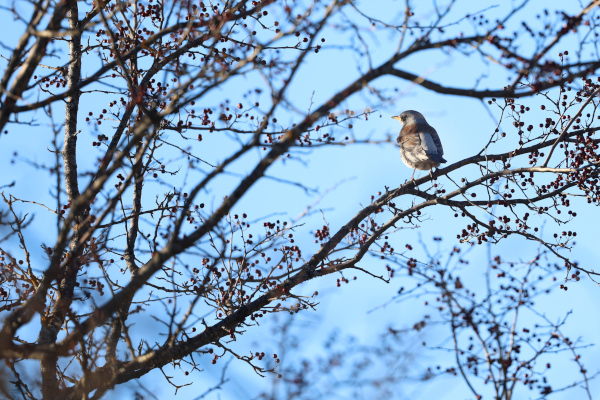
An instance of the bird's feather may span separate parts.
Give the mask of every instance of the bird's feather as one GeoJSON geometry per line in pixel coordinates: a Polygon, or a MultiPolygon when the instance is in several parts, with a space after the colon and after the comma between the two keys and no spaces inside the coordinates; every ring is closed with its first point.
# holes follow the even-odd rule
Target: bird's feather
{"type": "Polygon", "coordinates": [[[438,150],[436,146],[433,138],[431,134],[432,133],[422,132],[418,135],[420,140],[420,145],[423,150],[426,154],[438,154],[438,150]]]}
{"type": "Polygon", "coordinates": [[[424,124],[427,126],[423,126],[419,123],[421,130],[422,128],[422,132],[427,133],[430,135],[433,142],[433,144],[436,150],[436,154],[439,154],[441,157],[444,153],[443,148],[441,141],[438,135],[436,130],[430,125],[428,124],[424,124]]]}
{"type": "Polygon", "coordinates": [[[439,137],[435,129],[429,125],[422,114],[413,110],[407,110],[395,118],[404,125],[397,139],[402,159],[405,164],[411,168],[422,170],[428,170],[439,167],[441,163],[447,162],[443,157],[444,151],[439,137]]]}
{"type": "Polygon", "coordinates": [[[401,131],[397,141],[400,148],[403,161],[408,165],[420,169],[426,169],[430,168],[430,162],[438,163],[445,163],[446,161],[443,157],[443,147],[435,129],[425,122],[405,125],[401,131]]]}

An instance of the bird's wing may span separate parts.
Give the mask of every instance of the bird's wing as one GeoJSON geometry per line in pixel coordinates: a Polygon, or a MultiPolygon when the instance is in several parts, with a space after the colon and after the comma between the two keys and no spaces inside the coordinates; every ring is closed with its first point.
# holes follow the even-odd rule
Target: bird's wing
{"type": "Polygon", "coordinates": [[[437,154],[441,156],[444,154],[443,147],[441,143],[440,139],[435,129],[429,125],[419,127],[419,134],[422,146],[424,151],[428,154],[437,154]]]}
{"type": "Polygon", "coordinates": [[[438,135],[436,130],[432,127],[430,127],[431,131],[431,135],[435,144],[436,148],[439,155],[443,155],[444,153],[443,147],[440,139],[438,135]]]}
{"type": "MultiPolygon", "coordinates": [[[[404,162],[410,166],[415,163],[427,161],[431,158],[426,149],[427,145],[426,140],[428,135],[424,135],[416,124],[409,125],[405,125],[402,130],[398,139],[398,142],[404,162]]],[[[434,146],[433,141],[429,138],[430,146],[434,146]]]]}
{"type": "Polygon", "coordinates": [[[397,140],[402,153],[404,157],[412,158],[412,162],[426,161],[428,160],[442,163],[447,161],[442,157],[443,151],[441,143],[436,131],[432,127],[427,124],[411,124],[403,127],[397,140]]]}

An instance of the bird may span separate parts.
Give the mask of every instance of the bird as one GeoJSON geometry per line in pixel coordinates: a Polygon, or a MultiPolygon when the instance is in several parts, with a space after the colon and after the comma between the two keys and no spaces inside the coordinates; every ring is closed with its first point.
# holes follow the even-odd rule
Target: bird
{"type": "Polygon", "coordinates": [[[440,139],[435,129],[429,124],[421,113],[413,110],[408,110],[392,118],[401,122],[403,126],[397,139],[402,160],[409,168],[413,168],[413,173],[410,180],[414,182],[414,175],[416,170],[430,170],[438,167],[442,163],[448,162],[442,157],[444,153],[440,139]]]}

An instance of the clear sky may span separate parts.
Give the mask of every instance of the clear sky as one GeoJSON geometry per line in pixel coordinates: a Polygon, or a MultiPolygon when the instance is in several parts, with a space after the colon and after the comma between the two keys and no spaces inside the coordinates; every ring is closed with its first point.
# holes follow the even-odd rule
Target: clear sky
{"type": "MultiPolygon", "coordinates": [[[[271,176],[300,183],[316,192],[308,192],[297,186],[265,179],[246,195],[234,211],[248,213],[251,221],[274,213],[290,221],[318,200],[314,214],[307,219],[298,236],[306,258],[317,248],[309,228],[327,222],[334,232],[370,201],[370,196],[403,183],[413,172],[401,162],[395,139],[401,125],[390,117],[409,109],[418,110],[439,133],[449,163],[477,154],[487,143],[497,124],[500,110],[477,100],[435,93],[394,77],[385,77],[373,84],[396,98],[380,104],[367,89],[349,99],[342,107],[355,112],[374,111],[367,119],[353,121],[353,130],[333,128],[330,133],[337,137],[351,136],[378,141],[391,137],[391,143],[375,143],[293,150],[291,159],[282,161],[267,173],[271,176]]],[[[406,282],[396,279],[387,284],[357,272],[357,280],[336,289],[336,276],[329,276],[298,288],[295,293],[307,295],[319,290],[317,310],[297,314],[291,329],[299,335],[300,348],[289,353],[283,363],[298,357],[317,358],[323,355],[323,341],[336,329],[345,336],[353,336],[358,344],[372,344],[387,327],[408,328],[432,310],[423,305],[423,299],[386,304],[406,282]]],[[[282,125],[299,121],[301,113],[318,106],[368,68],[369,58],[358,54],[361,44],[350,32],[343,33],[330,28],[323,33],[326,43],[322,52],[310,56],[293,83],[289,95],[300,112],[285,111],[276,116],[282,125]]],[[[1,138],[0,145],[0,171],[10,171],[10,175],[0,175],[0,186],[16,180],[14,193],[29,199],[50,201],[51,182],[24,159],[51,164],[54,155],[46,150],[51,130],[40,114],[39,125],[25,126],[1,138]],[[18,158],[11,155],[18,148],[18,158]]],[[[498,67],[474,54],[467,56],[458,51],[430,51],[401,61],[397,67],[449,86],[496,88],[508,83],[508,77],[498,67]]],[[[600,287],[585,277],[580,283],[570,284],[567,292],[557,290],[537,305],[550,320],[559,320],[572,311],[566,331],[588,343],[598,343],[600,287]]],[[[449,209],[430,209],[418,229],[409,229],[392,236],[392,246],[400,249],[410,242],[415,248],[413,256],[427,257],[417,242],[422,240],[431,251],[447,252],[457,245],[465,251],[471,246],[457,243],[456,236],[464,224],[457,223],[449,209]],[[432,241],[434,237],[443,237],[442,243],[432,241]]],[[[229,366],[230,382],[205,398],[227,400],[252,398],[272,385],[272,379],[258,377],[247,364],[234,361],[229,366]]],[[[567,229],[578,231],[577,243],[569,255],[590,269],[598,269],[598,233],[594,223],[600,216],[598,208],[586,207],[567,229]]],[[[398,392],[415,400],[438,398],[441,389],[448,399],[471,398],[461,378],[444,378],[426,382],[405,382],[398,392]]],[[[284,317],[267,317],[260,328],[253,327],[232,346],[240,351],[257,346],[277,352],[280,338],[275,329],[284,317]]],[[[261,155],[255,154],[235,164],[204,197],[208,207],[216,206],[261,155]]],[[[363,32],[373,67],[390,57],[398,48],[398,35],[373,30],[363,32]]],[[[465,14],[485,10],[485,17],[492,20],[506,13],[514,1],[458,1],[447,21],[459,21],[465,14]]],[[[206,161],[215,166],[235,148],[236,140],[207,132],[201,144],[193,143],[206,161]]],[[[179,383],[194,381],[195,385],[181,388],[177,398],[194,399],[219,378],[221,369],[206,363],[205,370],[177,379],[179,383]]],[[[469,264],[460,275],[467,287],[482,288],[488,249],[482,246],[472,249],[469,264]]],[[[390,22],[399,22],[405,1],[377,0],[359,2],[359,7],[373,17],[390,22]]],[[[511,237],[492,247],[490,253],[515,260],[530,260],[538,245],[511,237]]],[[[241,94],[259,84],[255,75],[248,78],[246,88],[226,86],[211,95],[202,106],[215,106],[225,98],[242,101],[241,94]]],[[[532,25],[536,24],[535,15],[543,7],[562,9],[571,14],[579,7],[579,2],[539,1],[532,1],[522,12],[532,25]]],[[[416,353],[414,364],[419,371],[428,365],[451,366],[452,356],[442,351],[424,351],[416,353]]],[[[160,371],[154,371],[140,381],[158,398],[170,396],[174,390],[164,380],[160,371]]],[[[48,244],[53,243],[55,231],[42,229],[44,224],[52,224],[53,216],[35,209],[37,229],[30,240],[48,244]]],[[[111,124],[81,126],[80,145],[88,149],[98,133],[110,134],[111,124]]],[[[448,327],[435,325],[420,334],[430,345],[447,343],[448,327]]],[[[600,353],[595,346],[581,351],[589,371],[600,370],[600,353]]],[[[99,94],[84,95],[80,112],[83,116],[110,97],[99,94]]],[[[463,23],[446,27],[448,34],[461,30],[467,35],[478,29],[476,24],[463,23]]],[[[562,359],[565,367],[556,366],[556,379],[574,377],[568,358],[562,359]]],[[[79,153],[80,169],[92,169],[96,153],[79,153]]],[[[433,17],[423,2],[417,2],[414,13],[425,23],[433,17]]],[[[383,273],[383,264],[366,258],[360,266],[376,273],[383,273]]],[[[134,322],[151,330],[153,322],[149,317],[137,316],[134,322]]],[[[542,100],[533,98],[521,101],[537,111],[542,100]]],[[[266,93],[249,96],[247,102],[260,101],[268,104],[266,93]]],[[[38,245],[32,252],[43,267],[43,251],[38,245]]],[[[552,398],[569,399],[578,394],[576,389],[552,398]]],[[[171,166],[184,165],[174,149],[171,166]]],[[[557,229],[548,221],[545,227],[549,236],[557,229]]],[[[359,20],[357,14],[349,11],[346,17],[349,21],[359,20]]],[[[21,26],[16,21],[0,20],[6,26],[21,26]]],[[[508,122],[502,128],[514,134],[508,122]]],[[[543,118],[540,111],[528,118],[543,118]]],[[[600,383],[594,382],[595,391],[600,393],[600,383]]],[[[35,338],[37,331],[23,332],[35,338]]],[[[555,50],[569,48],[566,42],[555,50]]],[[[476,171],[470,171],[468,178],[476,177],[476,171]]],[[[523,48],[534,45],[524,40],[523,48]]],[[[156,185],[156,193],[166,190],[156,185]]]]}

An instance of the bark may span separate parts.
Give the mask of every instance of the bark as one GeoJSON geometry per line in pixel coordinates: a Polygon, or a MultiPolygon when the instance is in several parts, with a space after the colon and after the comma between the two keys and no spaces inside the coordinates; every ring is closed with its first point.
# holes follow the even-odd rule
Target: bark
{"type": "MultiPolygon", "coordinates": [[[[55,343],[58,333],[64,325],[71,304],[78,271],[81,265],[79,258],[80,253],[75,251],[87,223],[87,210],[83,209],[74,219],[73,234],[70,245],[70,252],[67,257],[68,261],[60,273],[58,296],[48,317],[42,317],[42,325],[39,335],[39,344],[50,344],[55,343]]],[[[65,112],[65,128],[63,154],[65,177],[65,187],[69,204],[73,203],[79,196],[77,164],[77,125],[80,95],[80,91],[75,91],[66,99],[65,112]]],[[[81,34],[79,29],[78,8],[77,1],[70,1],[68,7],[68,18],[70,27],[73,33],[69,41],[69,63],[67,75],[68,86],[73,87],[79,84],[81,73],[81,34]]],[[[57,368],[57,355],[49,354],[41,360],[42,392],[44,399],[53,399],[58,391],[57,368]]]]}

